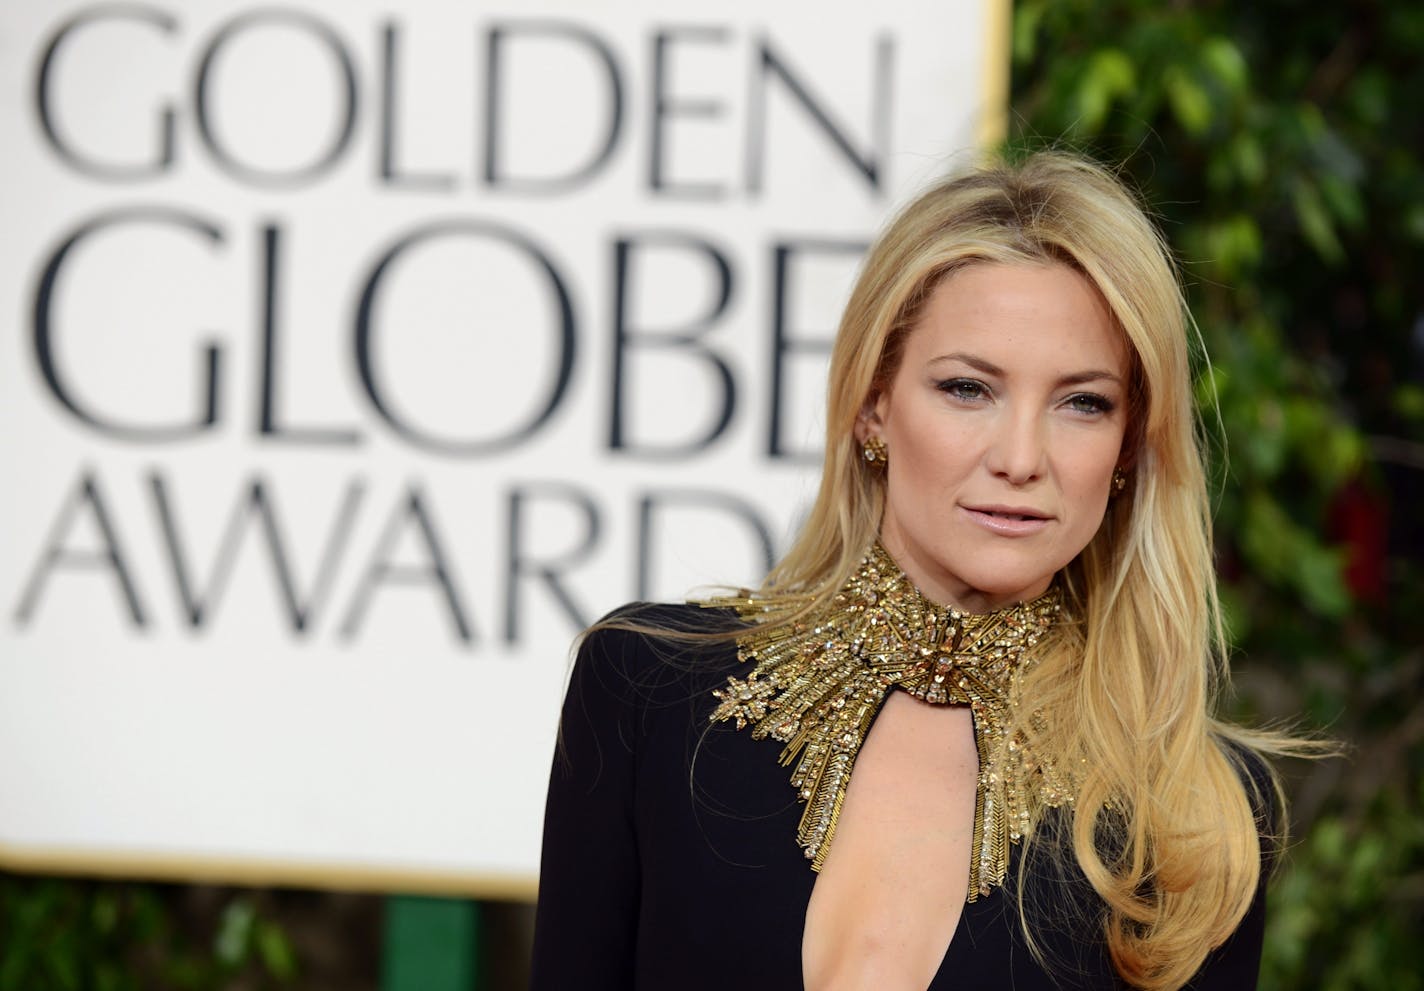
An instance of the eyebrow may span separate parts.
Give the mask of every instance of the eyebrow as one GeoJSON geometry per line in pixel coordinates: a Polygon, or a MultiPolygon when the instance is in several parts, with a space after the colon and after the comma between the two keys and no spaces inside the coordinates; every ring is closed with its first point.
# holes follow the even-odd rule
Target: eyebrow
{"type": "MultiPolygon", "coordinates": [[[[987,375],[1003,378],[1006,374],[1003,369],[991,362],[971,354],[962,352],[954,352],[934,357],[929,363],[933,365],[940,362],[953,360],[967,365],[987,375]]],[[[1058,379],[1057,385],[1075,385],[1098,381],[1109,381],[1122,386],[1122,378],[1114,372],[1100,369],[1088,369],[1064,375],[1058,379]]]]}

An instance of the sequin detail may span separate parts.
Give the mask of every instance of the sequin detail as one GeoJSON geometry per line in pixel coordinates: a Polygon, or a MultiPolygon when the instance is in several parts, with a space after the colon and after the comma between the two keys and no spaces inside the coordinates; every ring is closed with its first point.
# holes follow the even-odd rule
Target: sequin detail
{"type": "MultiPolygon", "coordinates": [[[[710,604],[732,607],[754,624],[738,640],[738,658],[755,666],[745,678],[730,677],[726,686],[717,690],[712,722],[731,721],[758,739],[771,738],[784,744],[779,762],[794,767],[790,781],[805,806],[796,838],[816,871],[827,857],[857,754],[882,703],[894,687],[932,704],[967,705],[971,708],[980,767],[975,809],[968,897],[971,902],[1002,883],[1007,870],[1010,845],[1029,833],[1036,807],[1071,803],[1074,788],[1051,764],[1037,760],[1023,726],[1015,728],[1013,718],[1023,673],[1033,661],[1032,650],[1050,634],[1062,607],[1056,588],[1032,601],[984,615],[966,614],[928,601],[877,543],[826,610],[789,625],[756,597],[722,599],[710,604]]],[[[1041,729],[1041,718],[1029,722],[1041,729]]]]}

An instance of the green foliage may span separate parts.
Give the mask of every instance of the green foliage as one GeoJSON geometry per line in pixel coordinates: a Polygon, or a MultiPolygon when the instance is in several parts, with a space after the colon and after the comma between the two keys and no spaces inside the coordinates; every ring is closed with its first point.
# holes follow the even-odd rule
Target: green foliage
{"type": "Polygon", "coordinates": [[[1295,851],[1294,866],[1274,888],[1274,910],[1269,922],[1262,985],[1266,988],[1308,987],[1317,991],[1418,991],[1424,987],[1424,973],[1419,968],[1417,918],[1389,903],[1419,896],[1418,887],[1424,880],[1417,867],[1424,857],[1424,823],[1416,814],[1424,794],[1415,794],[1411,803],[1388,798],[1361,820],[1352,821],[1333,815],[1319,819],[1306,842],[1295,851]],[[1340,951],[1324,955],[1315,950],[1322,942],[1340,951]],[[1342,946],[1337,933],[1348,932],[1351,938],[1342,946]]]}
{"type": "Polygon", "coordinates": [[[210,926],[204,923],[212,911],[186,910],[176,903],[179,890],[157,886],[0,875],[0,991],[213,991],[230,988],[276,988],[296,976],[295,954],[282,929],[261,913],[253,895],[233,895],[212,908],[217,915],[210,926]]]}
{"type": "Polygon", "coordinates": [[[1224,608],[1240,655],[1241,715],[1251,719],[1303,715],[1352,745],[1351,766],[1333,760],[1291,770],[1299,841],[1277,883],[1262,980],[1267,988],[1419,988],[1424,974],[1424,751],[1424,719],[1413,714],[1424,678],[1424,394],[1418,332],[1424,325],[1424,125],[1424,6],[1356,1],[1308,6],[1277,0],[1164,4],[1151,0],[1018,0],[1013,28],[1015,148],[1064,143],[1117,166],[1141,190],[1180,259],[1190,306],[1214,365],[1201,364],[1196,389],[1216,464],[1216,516],[1224,608]]]}

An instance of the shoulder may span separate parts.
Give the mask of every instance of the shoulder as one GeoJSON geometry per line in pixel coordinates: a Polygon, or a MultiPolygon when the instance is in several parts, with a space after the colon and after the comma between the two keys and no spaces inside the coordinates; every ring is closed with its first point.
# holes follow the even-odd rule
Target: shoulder
{"type": "Polygon", "coordinates": [[[706,635],[733,632],[745,626],[730,609],[704,606],[694,602],[678,603],[632,602],[614,609],[590,626],[585,633],[589,635],[608,630],[631,631],[654,637],[664,635],[674,639],[682,634],[706,635]]]}
{"type": "Polygon", "coordinates": [[[681,604],[634,602],[615,609],[591,625],[580,635],[578,656],[616,665],[630,671],[648,661],[693,662],[708,653],[724,653],[716,648],[735,647],[736,634],[745,627],[729,609],[703,607],[694,603],[681,604]]]}
{"type": "Polygon", "coordinates": [[[619,607],[590,626],[580,638],[569,692],[593,689],[625,704],[643,705],[686,698],[725,678],[736,665],[736,635],[745,626],[731,610],[688,604],[635,602],[619,607]]]}

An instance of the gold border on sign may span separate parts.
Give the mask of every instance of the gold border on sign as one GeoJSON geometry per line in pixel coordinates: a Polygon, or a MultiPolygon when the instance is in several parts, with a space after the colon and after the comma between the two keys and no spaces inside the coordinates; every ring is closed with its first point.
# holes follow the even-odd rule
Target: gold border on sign
{"type": "Polygon", "coordinates": [[[172,855],[142,851],[101,850],[70,847],[31,846],[0,842],[0,869],[17,873],[78,876],[110,880],[203,883],[256,887],[296,888],[361,892],[376,895],[409,894],[519,901],[534,901],[538,880],[522,873],[463,872],[433,865],[392,867],[340,861],[327,862],[275,860],[229,856],[172,855]]]}
{"type": "Polygon", "coordinates": [[[982,15],[984,19],[984,41],[981,68],[981,84],[982,90],[976,138],[981,149],[993,148],[1008,136],[1010,74],[1011,68],[1012,0],[984,0],[982,15]]]}

